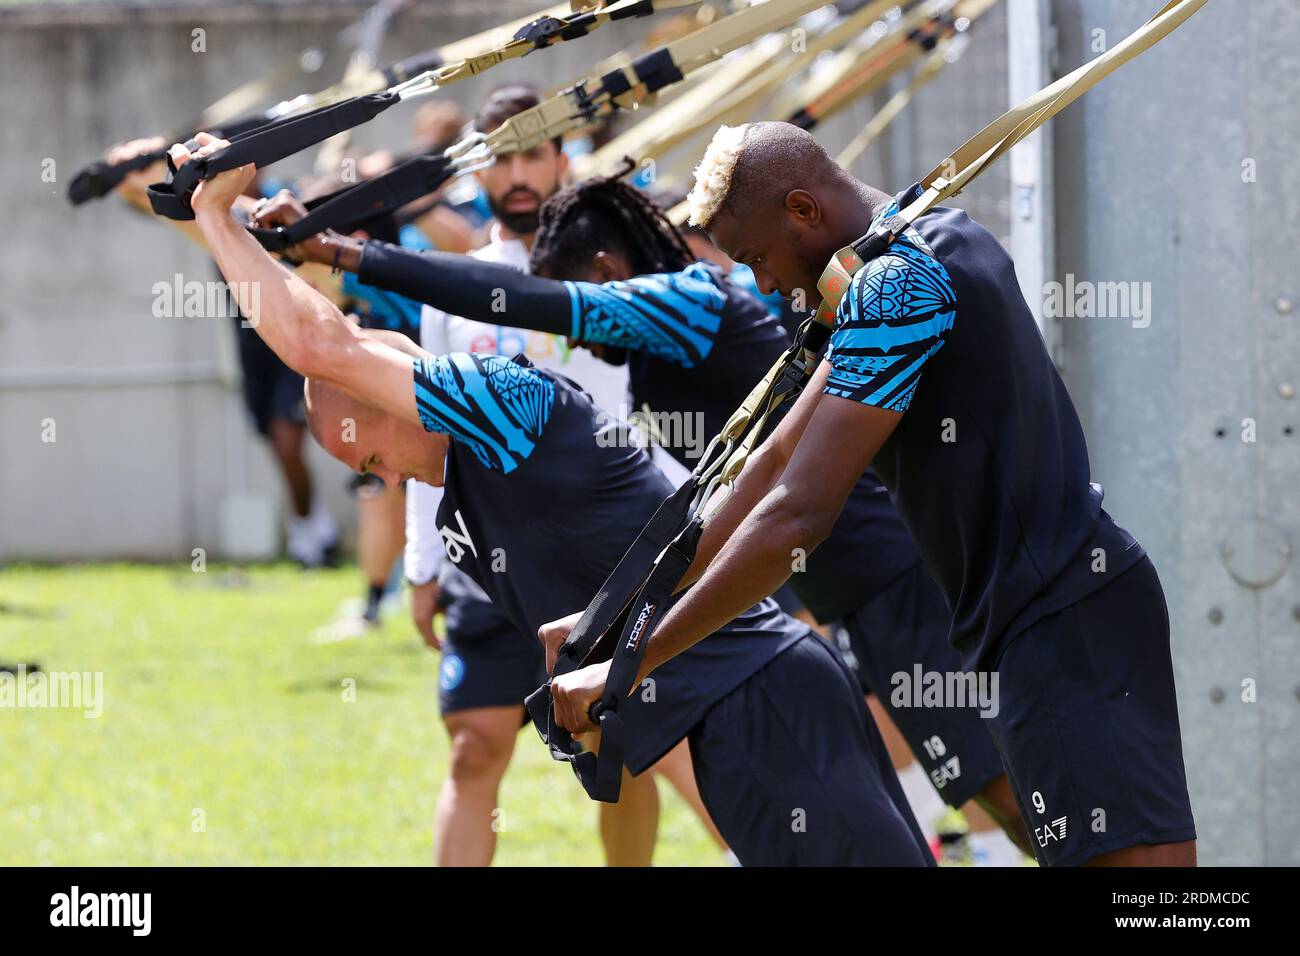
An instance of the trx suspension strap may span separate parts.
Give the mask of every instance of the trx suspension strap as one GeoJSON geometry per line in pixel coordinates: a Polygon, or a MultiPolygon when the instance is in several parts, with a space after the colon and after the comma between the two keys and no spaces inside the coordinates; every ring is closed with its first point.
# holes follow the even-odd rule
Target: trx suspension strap
{"type": "MultiPolygon", "coordinates": [[[[283,101],[262,113],[235,121],[274,84],[269,80],[247,85],[210,107],[195,125],[172,141],[186,140],[195,129],[213,132],[226,139],[357,96],[401,84],[418,77],[436,77],[440,86],[481,73],[504,60],[520,57],[536,49],[582,36],[611,19],[648,15],[656,9],[692,5],[699,0],[622,0],[591,11],[597,0],[574,1],[555,4],[536,13],[458,41],[416,55],[381,70],[354,70],[339,83],[325,90],[283,101]],[[500,34],[511,31],[505,40],[500,34]]],[[[129,173],[165,158],[164,149],[112,167],[102,161],[89,166],[69,186],[69,199],[75,204],[107,194],[129,173]]]]}
{"type": "Polygon", "coordinates": [[[854,101],[882,87],[893,77],[905,71],[934,48],[941,39],[958,31],[958,22],[964,27],[974,18],[996,4],[1000,0],[963,0],[955,4],[950,0],[931,0],[914,9],[892,26],[890,33],[877,43],[842,57],[836,69],[821,77],[814,77],[802,93],[798,106],[786,118],[790,123],[810,130],[854,101]]]}
{"type": "MultiPolygon", "coordinates": [[[[895,8],[886,19],[876,21],[869,31],[855,30],[856,34],[866,34],[855,50],[842,50],[837,56],[839,63],[829,77],[814,77],[804,84],[796,96],[763,111],[772,118],[784,117],[797,125],[810,128],[885,83],[909,64],[930,43],[934,42],[936,51],[950,39],[947,35],[935,41],[940,30],[963,34],[973,19],[1000,0],[964,0],[953,15],[948,14],[956,0],[927,0],[901,15],[895,8]],[[852,83],[842,82],[851,73],[854,79],[852,83]]],[[[686,223],[689,205],[683,200],[666,213],[667,219],[679,227],[686,223]]],[[[892,105],[888,119],[873,120],[868,129],[877,127],[877,135],[907,103],[903,101],[892,105]]],[[[818,50],[841,45],[846,37],[838,27],[822,39],[833,41],[818,50]]],[[[733,122],[729,109],[714,112],[715,120],[733,122]]],[[[746,98],[745,90],[737,90],[737,98],[746,98]]]]}
{"type": "MultiPolygon", "coordinates": [[[[188,139],[195,130],[206,130],[226,137],[240,134],[263,124],[273,117],[266,115],[247,115],[261,104],[278,85],[299,71],[309,75],[319,70],[324,56],[320,50],[308,47],[297,57],[265,76],[244,84],[207,107],[200,115],[197,121],[169,139],[169,143],[188,139]]],[[[103,160],[92,163],[77,173],[69,184],[68,199],[74,206],[102,197],[113,191],[129,174],[166,158],[166,147],[144,153],[118,164],[110,164],[103,160]]],[[[368,28],[380,17],[385,20],[409,0],[379,0],[357,23],[340,32],[339,39],[343,40],[360,33],[363,42],[368,28]]]]}
{"type": "MultiPolygon", "coordinates": [[[[358,96],[308,111],[230,139],[230,145],[206,157],[191,160],[180,170],[172,169],[169,181],[149,187],[149,197],[154,213],[183,221],[194,217],[188,199],[200,181],[246,164],[266,166],[368,121],[403,100],[431,94],[449,83],[472,77],[504,61],[556,43],[580,37],[608,21],[649,15],[657,10],[692,5],[698,0],[618,0],[605,6],[560,18],[545,17],[522,28],[510,42],[483,53],[431,70],[382,91],[358,96]]],[[[768,0],[759,10],[789,0],[768,0]]],[[[662,79],[661,86],[680,78],[680,74],[662,79]]],[[[694,34],[672,45],[686,44],[694,34]]],[[[726,20],[704,30],[715,29],[726,20]]],[[[608,75],[627,73],[626,69],[608,75]]]]}
{"type": "MultiPolygon", "coordinates": [[[[357,40],[340,84],[348,88],[358,88],[374,70],[390,21],[410,0],[379,0],[378,4],[370,9],[356,28],[357,40]]],[[[315,169],[318,174],[327,174],[336,170],[350,139],[350,132],[344,132],[329,139],[322,146],[316,157],[315,169]]]]}
{"type": "Polygon", "coordinates": [[[528,712],[554,759],[570,762],[590,797],[612,803],[618,796],[627,737],[617,709],[631,693],[648,641],[694,555],[701,531],[721,504],[714,492],[731,487],[771,413],[785,399],[797,394],[809,379],[834,321],[836,309],[854,274],[937,203],[955,195],[1000,156],[1112,72],[1172,32],[1207,0],[1171,0],[1154,17],[1115,47],[1022,102],[972,138],[925,178],[914,201],[874,232],[838,252],[818,283],[824,301],[801,329],[794,345],[786,351],[710,445],[692,476],[664,502],[603,585],[561,647],[552,678],[609,658],[612,662],[601,699],[591,706],[589,715],[602,731],[599,754],[585,751],[555,719],[549,682],[527,698],[528,712]],[[612,648],[600,648],[609,635],[618,640],[612,648]]]}
{"type": "Polygon", "coordinates": [[[938,76],[944,67],[958,60],[970,40],[960,19],[956,25],[958,33],[940,40],[936,46],[918,65],[907,86],[894,95],[871,119],[837,157],[837,163],[847,170],[885,130],[906,107],[918,91],[938,76]]]}
{"type": "MultiPolygon", "coordinates": [[[[308,215],[292,225],[271,230],[250,230],[266,249],[277,252],[327,228],[348,231],[437,189],[453,176],[486,166],[502,155],[526,151],[544,141],[585,126],[617,109],[633,108],[649,96],[716,61],[736,49],[822,5],[823,0],[770,0],[740,11],[640,57],[625,66],[580,83],[507,120],[488,134],[473,133],[438,155],[417,157],[381,176],[327,196],[313,204],[308,215]]],[[[166,185],[151,187],[150,195],[155,211],[175,219],[189,213],[188,203],[180,203],[201,179],[256,160],[244,146],[244,141],[238,141],[202,160],[187,162],[166,185]]],[[[329,110],[384,110],[412,90],[424,90],[419,79],[370,97],[361,97],[329,110]]],[[[285,138],[267,163],[293,152],[295,144],[285,138]]]]}
{"type": "Polygon", "coordinates": [[[690,478],[665,500],[608,577],[560,649],[551,677],[557,677],[592,663],[612,658],[604,695],[590,710],[601,731],[599,754],[588,751],[555,721],[549,682],[530,695],[525,703],[535,726],[555,760],[569,762],[592,800],[618,802],[627,738],[619,709],[632,689],[651,634],[671,602],[672,595],[694,558],[700,535],[711,517],[724,502],[774,412],[801,392],[810,377],[831,329],[811,318],[806,320],[795,339],[728,421],[721,433],[712,440],[690,478]]]}
{"type": "MultiPolygon", "coordinates": [[[[197,129],[215,130],[224,135],[237,135],[266,121],[257,116],[251,121],[238,122],[237,118],[245,114],[267,95],[274,86],[296,72],[312,73],[319,69],[322,53],[315,49],[308,49],[270,76],[245,84],[205,109],[198,120],[179,135],[170,136],[169,142],[187,139],[197,129]]],[[[166,157],[166,147],[144,153],[123,162],[111,164],[102,159],[89,164],[78,172],[69,183],[67,197],[72,205],[77,206],[109,194],[132,172],[144,169],[166,157]]]]}
{"type": "Polygon", "coordinates": [[[821,33],[809,39],[801,52],[787,56],[788,38],[778,36],[776,49],[759,45],[728,62],[724,71],[673,103],[663,107],[577,164],[579,177],[612,171],[626,155],[639,159],[649,156],[661,157],[709,124],[721,121],[758,100],[824,52],[840,46],[868,29],[884,11],[897,4],[897,0],[873,0],[833,23],[821,33]]]}
{"type": "Polygon", "coordinates": [[[1171,0],[1149,20],[1114,47],[1031,96],[980,131],[925,177],[911,203],[872,232],[839,250],[826,267],[817,285],[823,297],[816,314],[823,321],[834,321],[835,312],[854,275],[868,262],[884,253],[888,246],[920,217],[936,205],[959,194],[980,172],[1115,70],[1169,34],[1205,4],[1206,0],[1171,0]]]}

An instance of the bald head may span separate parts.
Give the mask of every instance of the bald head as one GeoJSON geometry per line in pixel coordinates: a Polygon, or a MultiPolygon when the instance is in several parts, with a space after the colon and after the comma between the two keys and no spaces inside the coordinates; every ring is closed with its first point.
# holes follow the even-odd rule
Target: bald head
{"type": "Polygon", "coordinates": [[[304,387],[307,423],[311,432],[321,446],[332,455],[355,469],[359,463],[351,463],[344,454],[349,450],[341,446],[357,444],[354,436],[359,430],[374,431],[385,414],[358,400],[342,389],[324,380],[307,378],[304,387]]]}
{"type": "Polygon", "coordinates": [[[414,477],[428,484],[441,485],[448,440],[447,435],[426,433],[418,424],[410,423],[368,405],[332,383],[319,379],[308,378],[305,384],[307,423],[314,437],[327,452],[354,471],[377,474],[391,488],[407,478],[414,477]]]}

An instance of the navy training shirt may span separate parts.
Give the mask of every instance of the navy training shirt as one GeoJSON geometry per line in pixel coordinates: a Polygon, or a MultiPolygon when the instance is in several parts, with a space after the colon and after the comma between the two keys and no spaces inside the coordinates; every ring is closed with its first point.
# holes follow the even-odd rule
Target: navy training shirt
{"type": "Polygon", "coordinates": [[[648,409],[664,420],[665,450],[690,470],[694,468],[708,441],[719,433],[736,408],[789,343],[788,334],[758,299],[740,289],[715,264],[699,261],[676,273],[652,274],[598,284],[566,281],[571,301],[571,336],[579,342],[627,348],[630,389],[637,410],[648,409]],[[673,440],[674,416],[690,416],[690,444],[673,440]]]}
{"type": "MultiPolygon", "coordinates": [[[[417,405],[425,429],[450,434],[444,493],[437,517],[449,559],[478,583],[523,635],[535,635],[540,625],[584,608],[672,487],[622,423],[595,408],[588,396],[566,378],[499,356],[456,353],[413,362],[417,405]]],[[[769,598],[655,671],[650,686],[637,689],[623,710],[630,735],[626,763],[634,774],[646,769],[692,729],[715,703],[809,631],[783,614],[769,598]]]]}
{"type": "MultiPolygon", "coordinates": [[[[716,265],[700,261],[677,273],[648,275],[608,283],[567,282],[573,309],[573,338],[628,349],[632,393],[637,407],[648,404],[652,410],[701,415],[705,424],[704,443],[717,433],[790,342],[789,333],[762,301],[727,276],[716,265]]],[[[845,503],[832,535],[810,555],[789,580],[798,597],[820,623],[828,623],[843,618],[921,560],[877,475],[868,471],[845,503]]],[[[678,446],[665,449],[690,469],[698,463],[678,446]]]]}
{"type": "MultiPolygon", "coordinates": [[[[840,305],[827,354],[832,367],[825,394],[905,413],[873,462],[955,614],[949,638],[967,667],[992,667],[1008,641],[1040,617],[1075,603],[1141,559],[1145,551],[1101,509],[1102,490],[1091,482],[1084,435],[1073,405],[1020,290],[1011,259],[995,238],[961,211],[937,206],[855,276],[840,305]],[[1100,554],[1106,572],[1096,571],[1100,554]]],[[[875,217],[871,229],[920,191],[914,185],[875,217]]]]}

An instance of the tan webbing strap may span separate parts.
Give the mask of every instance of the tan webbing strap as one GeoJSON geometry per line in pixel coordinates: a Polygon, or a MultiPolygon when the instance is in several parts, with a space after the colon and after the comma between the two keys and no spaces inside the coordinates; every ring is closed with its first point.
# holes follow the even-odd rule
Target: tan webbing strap
{"type": "MultiPolygon", "coordinates": [[[[340,85],[358,87],[373,73],[387,29],[391,20],[402,8],[408,0],[380,0],[366,15],[358,25],[359,37],[345,70],[340,85]]],[[[339,168],[344,153],[351,140],[351,130],[346,130],[323,142],[317,155],[314,166],[316,173],[323,175],[331,174],[339,168]]]]}
{"type": "Polygon", "coordinates": [[[575,158],[574,174],[577,179],[608,173],[618,166],[626,155],[638,160],[645,157],[661,155],[675,136],[689,137],[707,120],[700,119],[717,101],[737,84],[750,78],[772,63],[774,54],[761,39],[753,47],[730,58],[724,65],[715,64],[707,68],[708,76],[669,104],[659,106],[653,113],[612,139],[604,146],[587,156],[575,158]]]}
{"type": "Polygon", "coordinates": [[[478,139],[492,156],[526,151],[544,140],[590,124],[594,119],[620,108],[635,108],[653,89],[648,85],[651,78],[638,74],[638,64],[651,60],[661,67],[667,63],[683,77],[703,68],[757,38],[788,25],[806,13],[824,4],[824,0],[765,0],[661,47],[625,67],[601,77],[591,78],[509,119],[490,133],[478,139]],[[611,93],[611,83],[616,81],[621,90],[611,93]]]}
{"type": "MultiPolygon", "coordinates": [[[[923,193],[891,220],[880,236],[888,243],[934,206],[956,195],[994,161],[1113,72],[1166,37],[1204,5],[1207,0],[1170,0],[1149,20],[1114,47],[1032,95],[972,137],[921,181],[923,193]]],[[[817,317],[833,322],[836,309],[854,274],[865,264],[853,245],[839,250],[827,266],[817,286],[823,297],[817,317]]]]}
{"type": "Polygon", "coordinates": [[[907,86],[898,92],[877,111],[866,125],[844,148],[837,157],[837,163],[847,171],[856,161],[902,112],[918,91],[938,76],[947,65],[959,57],[968,37],[962,34],[940,40],[936,46],[918,65],[907,86]]]}
{"type": "Polygon", "coordinates": [[[841,88],[850,91],[850,78],[857,76],[874,76],[910,47],[920,49],[908,41],[910,37],[925,30],[928,24],[948,13],[957,0],[922,0],[904,11],[901,16],[895,15],[882,20],[880,25],[837,53],[829,66],[815,71],[802,82],[794,92],[779,98],[773,106],[773,114],[785,118],[801,112],[814,113],[819,99],[826,98],[835,101],[847,94],[834,92],[841,88]]]}
{"type": "MultiPolygon", "coordinates": [[[[452,42],[440,48],[439,52],[446,63],[454,63],[479,54],[484,50],[504,45],[512,40],[515,33],[525,25],[545,17],[561,17],[595,6],[595,1],[577,5],[564,0],[551,6],[489,28],[476,34],[452,42]]],[[[382,87],[382,78],[376,73],[376,80],[382,87]]]]}
{"type": "Polygon", "coordinates": [[[809,39],[800,53],[789,55],[789,43],[784,43],[776,50],[759,46],[728,62],[725,71],[669,106],[663,107],[594,153],[578,166],[578,175],[584,176],[611,171],[626,155],[638,159],[648,156],[662,156],[706,126],[750,105],[824,52],[841,46],[864,31],[888,9],[897,4],[897,0],[874,0],[820,34],[809,39]]]}
{"type": "MultiPolygon", "coordinates": [[[[451,63],[432,72],[431,81],[439,87],[480,74],[502,62],[524,56],[538,48],[531,40],[512,40],[486,51],[466,56],[457,62],[451,63]]],[[[619,0],[613,3],[593,9],[589,8],[567,17],[556,17],[564,25],[575,22],[580,18],[587,22],[588,31],[605,24],[644,2],[644,0],[619,0]]],[[[654,11],[659,11],[695,5],[700,0],[654,0],[654,11]]],[[[557,35],[553,42],[562,42],[563,38],[557,35]]]]}
{"type": "Polygon", "coordinates": [[[890,46],[848,70],[837,83],[803,108],[802,112],[817,123],[823,122],[853,102],[878,90],[895,76],[901,74],[926,57],[929,43],[940,43],[961,31],[1002,0],[962,0],[944,12],[931,16],[917,28],[903,36],[896,35],[890,46]]]}

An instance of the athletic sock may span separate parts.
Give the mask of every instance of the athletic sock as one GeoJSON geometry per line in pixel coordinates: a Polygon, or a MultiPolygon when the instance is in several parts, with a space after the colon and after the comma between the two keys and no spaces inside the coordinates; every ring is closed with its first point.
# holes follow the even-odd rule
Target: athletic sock
{"type": "Polygon", "coordinates": [[[897,772],[898,778],[906,797],[923,835],[927,843],[933,844],[938,837],[937,824],[946,811],[946,806],[936,793],[927,774],[919,762],[914,761],[905,768],[897,772]]]}
{"type": "Polygon", "coordinates": [[[380,604],[385,592],[385,584],[375,585],[371,584],[368,589],[365,609],[362,616],[367,622],[376,623],[379,617],[380,604]]]}
{"type": "Polygon", "coordinates": [[[1024,865],[1024,856],[1002,829],[967,833],[967,839],[977,866],[1005,867],[1015,867],[1024,865]]]}

